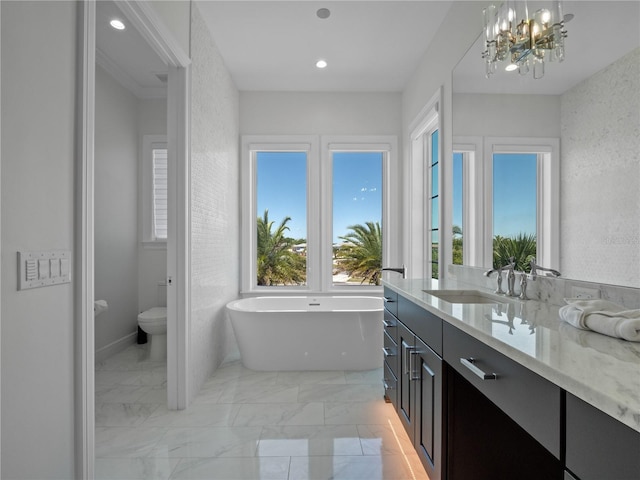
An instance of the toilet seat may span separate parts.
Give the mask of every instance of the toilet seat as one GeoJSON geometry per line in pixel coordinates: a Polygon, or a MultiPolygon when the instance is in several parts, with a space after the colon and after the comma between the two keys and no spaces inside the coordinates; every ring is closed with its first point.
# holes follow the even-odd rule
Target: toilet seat
{"type": "Polygon", "coordinates": [[[149,358],[154,361],[161,361],[166,359],[167,347],[167,316],[166,307],[154,307],[143,312],[138,315],[138,325],[143,331],[149,335],[149,358]]]}
{"type": "Polygon", "coordinates": [[[147,324],[151,324],[166,323],[166,319],[167,315],[166,311],[166,307],[154,307],[150,309],[143,312],[138,315],[138,321],[147,324]]]}

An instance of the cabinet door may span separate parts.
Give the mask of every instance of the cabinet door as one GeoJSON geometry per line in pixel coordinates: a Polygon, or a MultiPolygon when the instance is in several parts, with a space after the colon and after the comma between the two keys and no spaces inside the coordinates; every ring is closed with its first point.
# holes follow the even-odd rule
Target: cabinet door
{"type": "Polygon", "coordinates": [[[566,467],[582,480],[633,480],[640,479],[640,433],[573,395],[566,393],[566,467]]]}
{"type": "Polygon", "coordinates": [[[415,434],[414,445],[430,479],[435,480],[442,478],[442,435],[443,431],[442,418],[442,360],[424,343],[420,339],[416,339],[416,349],[409,354],[414,358],[411,367],[413,371],[413,380],[415,384],[415,434]]]}
{"type": "Polygon", "coordinates": [[[400,322],[398,324],[398,346],[400,353],[399,377],[398,378],[399,385],[398,390],[399,395],[398,404],[398,412],[401,422],[413,442],[414,434],[414,403],[415,399],[414,388],[414,382],[411,381],[411,373],[409,365],[411,360],[410,354],[415,350],[415,335],[400,322]]]}

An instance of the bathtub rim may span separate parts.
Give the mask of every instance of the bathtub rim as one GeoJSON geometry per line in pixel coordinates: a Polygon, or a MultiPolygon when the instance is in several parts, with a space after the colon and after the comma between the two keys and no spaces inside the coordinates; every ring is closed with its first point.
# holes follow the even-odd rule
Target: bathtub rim
{"type": "Polygon", "coordinates": [[[297,295],[263,295],[240,298],[227,303],[226,308],[232,311],[247,313],[316,313],[328,313],[333,312],[337,313],[370,312],[378,312],[384,310],[384,304],[382,296],[364,295],[331,295],[327,296],[297,295]],[[380,306],[375,308],[330,309],[332,310],[311,308],[301,309],[284,309],[280,308],[274,309],[245,309],[239,308],[235,305],[244,301],[258,301],[261,299],[299,299],[304,298],[317,300],[328,299],[346,299],[344,298],[372,299],[380,302],[380,306]]]}

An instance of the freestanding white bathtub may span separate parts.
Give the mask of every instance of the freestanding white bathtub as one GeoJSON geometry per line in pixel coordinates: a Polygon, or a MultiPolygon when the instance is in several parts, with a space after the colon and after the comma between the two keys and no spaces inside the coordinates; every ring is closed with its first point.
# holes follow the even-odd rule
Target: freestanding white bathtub
{"type": "Polygon", "coordinates": [[[230,302],[227,307],[238,343],[243,365],[249,369],[266,371],[309,370],[366,370],[383,366],[382,335],[383,302],[381,297],[360,296],[296,297],[281,297],[247,298],[230,302]]]}

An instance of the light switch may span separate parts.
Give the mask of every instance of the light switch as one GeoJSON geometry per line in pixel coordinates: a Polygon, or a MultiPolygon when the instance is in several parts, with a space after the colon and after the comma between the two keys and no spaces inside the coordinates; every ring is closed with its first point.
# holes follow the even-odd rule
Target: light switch
{"type": "Polygon", "coordinates": [[[70,283],[71,279],[71,251],[61,251],[18,252],[18,290],[22,290],[48,286],[66,283],[70,283]]]}
{"type": "Polygon", "coordinates": [[[39,280],[48,279],[50,275],[49,260],[47,259],[41,259],[39,260],[38,261],[38,276],[39,280]]]}
{"type": "Polygon", "coordinates": [[[61,258],[60,261],[61,276],[66,277],[64,276],[69,276],[70,265],[70,261],[66,258],[61,258]]]}
{"type": "Polygon", "coordinates": [[[37,265],[37,261],[33,259],[28,259],[30,260],[25,260],[25,273],[24,277],[21,276],[22,279],[28,281],[36,280],[38,274],[37,265]]]}
{"type": "Polygon", "coordinates": [[[52,278],[56,278],[60,277],[61,272],[60,263],[60,259],[56,258],[57,259],[51,259],[50,262],[50,277],[52,278]]]}

